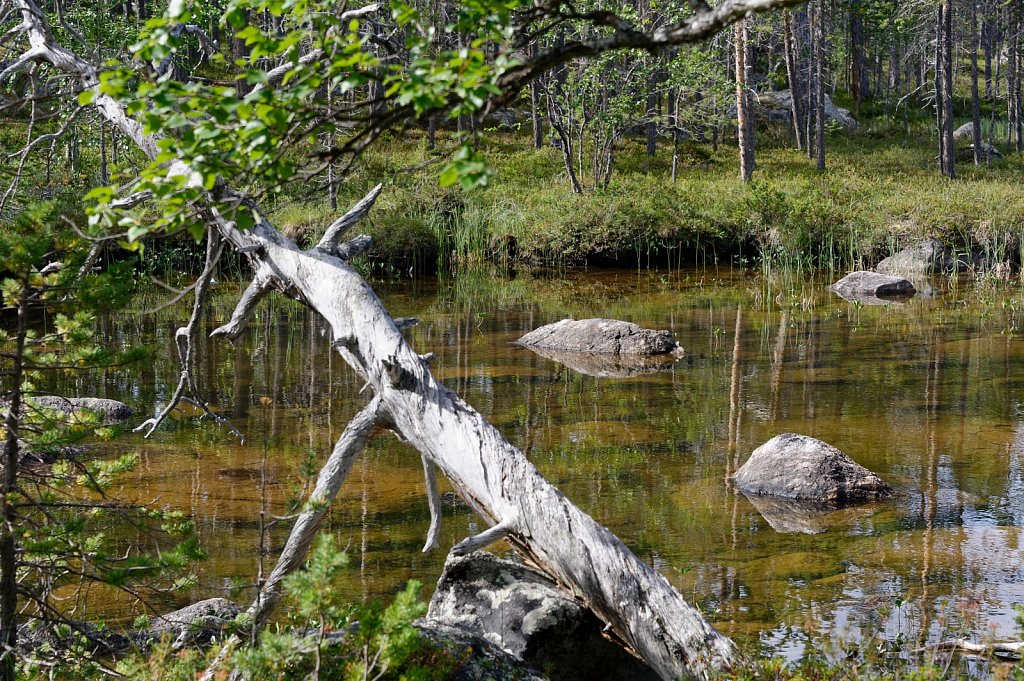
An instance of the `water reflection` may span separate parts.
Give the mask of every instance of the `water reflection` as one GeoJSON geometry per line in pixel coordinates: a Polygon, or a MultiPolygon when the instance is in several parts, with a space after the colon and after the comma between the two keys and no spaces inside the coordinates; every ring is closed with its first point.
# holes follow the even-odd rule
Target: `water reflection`
{"type": "MultiPolygon", "coordinates": [[[[961,618],[965,601],[979,628],[1001,637],[1015,635],[1011,604],[1024,600],[1024,567],[1019,530],[1024,514],[1024,424],[1021,401],[1020,291],[980,288],[965,282],[934,282],[936,296],[887,307],[854,306],[829,294],[826,282],[725,271],[609,272],[500,280],[477,274],[440,282],[400,282],[377,286],[391,313],[422,320],[408,335],[419,352],[435,352],[434,372],[500,428],[567,495],[649,561],[730,635],[758,637],[781,653],[823,647],[835,636],[905,635],[924,643],[961,618]],[[780,432],[800,432],[832,443],[898,488],[896,499],[816,522],[815,533],[780,533],[744,496],[731,492],[723,482],[756,447],[780,432]],[[665,371],[619,378],[585,375],[511,343],[527,331],[568,316],[617,318],[672,332],[688,353],[665,371]]],[[[124,494],[192,512],[209,553],[194,598],[215,595],[248,596],[260,554],[258,516],[263,486],[270,513],[282,513],[303,488],[302,464],[310,454],[320,463],[349,418],[365,403],[361,382],[329,350],[324,324],[299,307],[277,300],[261,308],[240,347],[204,340],[205,384],[217,408],[248,436],[244,445],[216,426],[184,414],[147,441],[128,436],[116,446],[140,450],[144,463],[126,483],[124,494]]],[[[353,568],[336,587],[351,599],[386,596],[412,577],[432,585],[444,557],[419,553],[429,521],[419,456],[383,433],[353,470],[326,526],[353,555],[353,568]]],[[[172,310],[156,318],[113,312],[102,326],[112,344],[146,342],[158,348],[157,361],[137,372],[112,372],[68,390],[126,400],[146,411],[160,408],[176,378],[173,332],[186,314],[172,310]]],[[[449,494],[445,508],[444,547],[481,529],[477,520],[449,494]]],[[[241,288],[224,283],[217,292],[207,332],[226,319],[241,288]]],[[[287,522],[271,527],[265,547],[271,561],[287,535],[287,522]]],[[[783,511],[783,525],[801,520],[783,511]]]]}

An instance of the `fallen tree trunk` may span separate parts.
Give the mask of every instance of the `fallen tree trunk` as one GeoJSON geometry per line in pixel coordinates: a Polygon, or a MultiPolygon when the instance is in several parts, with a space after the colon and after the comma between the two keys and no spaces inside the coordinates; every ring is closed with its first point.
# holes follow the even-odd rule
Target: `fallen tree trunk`
{"type": "MultiPolygon", "coordinates": [[[[346,430],[320,476],[314,495],[295,527],[270,581],[249,613],[263,620],[276,599],[276,585],[284,574],[299,566],[329,504],[374,424],[385,425],[421,452],[429,479],[435,465],[473,509],[493,527],[456,545],[452,551],[465,554],[504,537],[525,557],[593,611],[627,645],[666,680],[690,675],[705,678],[714,670],[731,665],[737,656],[732,642],[713,629],[660,574],[638,559],[617,537],[571,503],[479,413],[434,378],[428,368],[429,358],[416,354],[369,285],[344,260],[367,244],[365,238],[341,244],[345,232],[371,208],[380,187],[331,227],[316,247],[303,251],[274,228],[251,201],[221,186],[214,189],[203,212],[209,226],[250,260],[256,274],[227,325],[214,332],[235,339],[243,332],[258,302],[273,289],[317,311],[331,327],[333,346],[375,393],[372,403],[346,430]],[[254,227],[244,232],[215,207],[231,203],[245,205],[257,219],[254,227]]],[[[57,44],[41,11],[29,0],[13,0],[22,17],[31,48],[22,62],[45,61],[77,79],[84,88],[96,90],[99,79],[94,66],[57,44]]],[[[117,101],[97,92],[93,100],[100,113],[152,158],[157,154],[157,138],[146,134],[117,101]]],[[[170,163],[169,174],[189,176],[189,167],[181,162],[170,163]]],[[[177,334],[184,342],[191,334],[185,328],[177,334]]]]}

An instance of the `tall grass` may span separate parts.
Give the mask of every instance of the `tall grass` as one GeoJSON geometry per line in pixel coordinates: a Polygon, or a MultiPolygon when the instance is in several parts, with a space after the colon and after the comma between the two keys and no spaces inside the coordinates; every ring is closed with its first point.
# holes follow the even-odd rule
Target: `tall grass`
{"type": "MultiPolygon", "coordinates": [[[[496,175],[489,187],[469,193],[436,185],[437,165],[422,166],[431,157],[417,135],[409,133],[385,141],[368,152],[361,168],[342,189],[341,205],[356,201],[371,184],[383,181],[387,187],[366,230],[378,240],[373,258],[449,268],[483,262],[528,263],[556,266],[595,263],[646,267],[744,259],[770,268],[839,269],[869,266],[915,239],[933,235],[961,251],[981,254],[978,263],[1019,260],[1024,226],[1024,185],[1018,181],[1024,164],[1016,153],[981,167],[959,163],[960,179],[952,182],[939,178],[933,139],[867,124],[861,132],[832,134],[828,140],[827,172],[819,174],[801,152],[777,146],[758,148],[755,182],[745,185],[739,181],[735,148],[685,144],[679,181],[671,182],[671,151],[666,143],[654,158],[645,155],[642,140],[625,139],[617,151],[616,171],[607,190],[573,195],[556,149],[533,150],[524,136],[495,135],[483,144],[496,175]]],[[[299,196],[294,199],[303,207],[283,206],[289,224],[322,223],[323,227],[308,229],[313,240],[332,217],[299,196]]]]}

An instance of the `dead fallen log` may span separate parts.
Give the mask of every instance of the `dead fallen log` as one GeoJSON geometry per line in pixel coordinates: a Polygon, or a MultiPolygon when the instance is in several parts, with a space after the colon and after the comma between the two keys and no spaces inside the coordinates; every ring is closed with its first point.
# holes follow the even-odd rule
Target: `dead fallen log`
{"type": "MultiPolygon", "coordinates": [[[[369,211],[381,188],[377,187],[351,211],[329,227],[319,245],[304,251],[274,228],[250,199],[217,183],[200,212],[208,223],[209,254],[219,253],[214,240],[221,239],[248,258],[256,274],[228,322],[214,333],[234,340],[243,332],[258,303],[272,290],[298,301],[320,314],[331,329],[333,346],[373,392],[373,399],[348,427],[325,464],[306,510],[300,516],[273,573],[249,611],[258,626],[276,602],[281,578],[300,564],[347,471],[376,424],[386,426],[421,452],[428,478],[434,466],[447,476],[453,487],[492,528],[453,547],[453,553],[467,553],[504,538],[527,559],[592,610],[609,629],[665,679],[694,676],[704,678],[736,661],[734,643],[720,634],[659,574],[637,558],[617,537],[567,500],[491,423],[429,373],[428,360],[415,353],[368,284],[344,260],[356,246],[341,243],[348,229],[369,211]],[[256,219],[253,228],[242,232],[218,206],[244,206],[256,219]]],[[[11,0],[30,46],[19,63],[46,62],[76,80],[83,90],[93,90],[92,106],[151,158],[157,157],[159,138],[145,132],[117,100],[99,92],[97,68],[57,42],[43,14],[31,0],[11,0]]],[[[178,332],[184,377],[190,368],[196,327],[192,323],[178,332]]],[[[183,161],[168,163],[168,174],[189,178],[194,174],[183,161]]]]}
{"type": "Polygon", "coordinates": [[[994,656],[1012,659],[1020,659],[1024,653],[1024,641],[977,643],[961,638],[944,640],[919,649],[915,652],[921,653],[933,651],[962,653],[975,656],[994,656]]]}

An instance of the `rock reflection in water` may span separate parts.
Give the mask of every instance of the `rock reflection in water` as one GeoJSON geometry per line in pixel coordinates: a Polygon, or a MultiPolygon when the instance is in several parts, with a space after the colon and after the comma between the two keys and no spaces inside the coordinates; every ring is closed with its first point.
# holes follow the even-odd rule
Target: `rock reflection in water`
{"type": "Polygon", "coordinates": [[[746,498],[776,532],[787,533],[820,534],[833,527],[850,523],[854,518],[869,514],[872,508],[863,506],[843,508],[834,505],[762,495],[744,494],[746,498]]]}
{"type": "Polygon", "coordinates": [[[561,364],[579,373],[590,376],[604,378],[627,378],[671,370],[678,360],[670,354],[651,356],[628,356],[599,353],[584,353],[568,352],[532,346],[524,346],[541,356],[561,364]]]}

